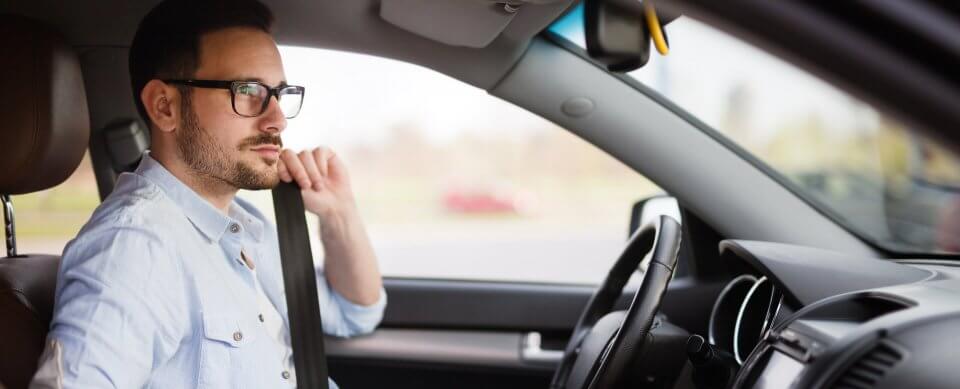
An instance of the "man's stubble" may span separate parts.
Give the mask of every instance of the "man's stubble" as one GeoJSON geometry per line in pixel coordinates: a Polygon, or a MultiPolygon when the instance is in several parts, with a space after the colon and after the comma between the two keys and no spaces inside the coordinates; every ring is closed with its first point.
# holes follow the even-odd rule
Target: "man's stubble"
{"type": "MultiPolygon", "coordinates": [[[[200,126],[198,117],[192,108],[191,94],[187,91],[182,94],[181,107],[182,117],[176,141],[179,156],[192,171],[202,186],[221,186],[225,184],[237,189],[257,190],[274,188],[278,183],[280,178],[275,170],[261,171],[232,156],[242,151],[244,147],[254,147],[258,145],[269,144],[281,145],[279,137],[264,134],[246,139],[231,153],[227,147],[219,142],[205,129],[200,126]]],[[[275,166],[276,162],[266,162],[270,166],[275,166]]]]}

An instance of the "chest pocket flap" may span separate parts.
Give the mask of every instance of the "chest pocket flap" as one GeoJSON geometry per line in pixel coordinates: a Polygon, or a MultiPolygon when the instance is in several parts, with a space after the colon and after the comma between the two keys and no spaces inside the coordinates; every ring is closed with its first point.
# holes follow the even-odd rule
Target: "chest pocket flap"
{"type": "Polygon", "coordinates": [[[235,314],[226,314],[205,312],[203,315],[203,325],[204,337],[208,339],[221,342],[234,347],[243,347],[253,343],[256,338],[257,332],[256,326],[252,320],[245,320],[241,319],[235,314]]]}

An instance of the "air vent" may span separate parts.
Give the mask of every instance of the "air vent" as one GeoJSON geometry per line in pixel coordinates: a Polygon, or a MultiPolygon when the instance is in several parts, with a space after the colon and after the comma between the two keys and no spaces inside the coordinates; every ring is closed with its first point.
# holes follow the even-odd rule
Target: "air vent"
{"type": "Polygon", "coordinates": [[[903,355],[891,346],[885,343],[880,343],[872,350],[863,356],[843,373],[833,385],[833,389],[867,389],[874,388],[894,366],[902,360],[903,355]]]}

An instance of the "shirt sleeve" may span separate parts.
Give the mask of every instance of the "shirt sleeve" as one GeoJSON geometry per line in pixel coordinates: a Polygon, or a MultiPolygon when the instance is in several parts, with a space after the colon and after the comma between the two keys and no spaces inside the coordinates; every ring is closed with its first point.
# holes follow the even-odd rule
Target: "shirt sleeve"
{"type": "Polygon", "coordinates": [[[115,227],[85,234],[66,247],[59,272],[56,305],[49,340],[61,344],[62,381],[66,387],[130,388],[143,386],[154,368],[168,360],[175,352],[189,321],[183,299],[182,272],[174,256],[168,254],[159,237],[150,231],[135,227],[115,227]]]}
{"type": "Polygon", "coordinates": [[[366,306],[355,304],[341,295],[327,283],[322,267],[317,269],[317,279],[319,300],[323,330],[330,335],[342,337],[349,337],[373,332],[382,319],[387,300],[385,289],[381,287],[379,300],[372,305],[366,306]]]}
{"type": "MultiPolygon", "coordinates": [[[[350,337],[370,333],[374,331],[381,321],[387,302],[386,291],[381,287],[379,300],[372,305],[364,306],[352,303],[330,286],[325,277],[323,268],[324,258],[315,255],[313,259],[317,281],[318,299],[321,311],[322,328],[325,334],[341,337],[350,337]]],[[[264,224],[266,233],[271,247],[276,247],[275,252],[277,274],[282,275],[282,261],[279,249],[279,240],[277,234],[276,227],[270,222],[254,207],[242,199],[237,199],[241,206],[264,224]]],[[[322,247],[315,233],[310,236],[312,247],[322,247]]],[[[283,285],[282,276],[277,280],[283,285]]]]}

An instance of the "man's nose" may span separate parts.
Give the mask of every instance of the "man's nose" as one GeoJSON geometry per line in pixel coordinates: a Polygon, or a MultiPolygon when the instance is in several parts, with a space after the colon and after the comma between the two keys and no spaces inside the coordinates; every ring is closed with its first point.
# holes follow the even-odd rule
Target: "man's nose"
{"type": "Polygon", "coordinates": [[[263,117],[263,121],[261,125],[261,130],[267,132],[279,134],[281,132],[287,127],[287,120],[282,110],[276,97],[271,96],[267,107],[262,116],[263,117]]]}

